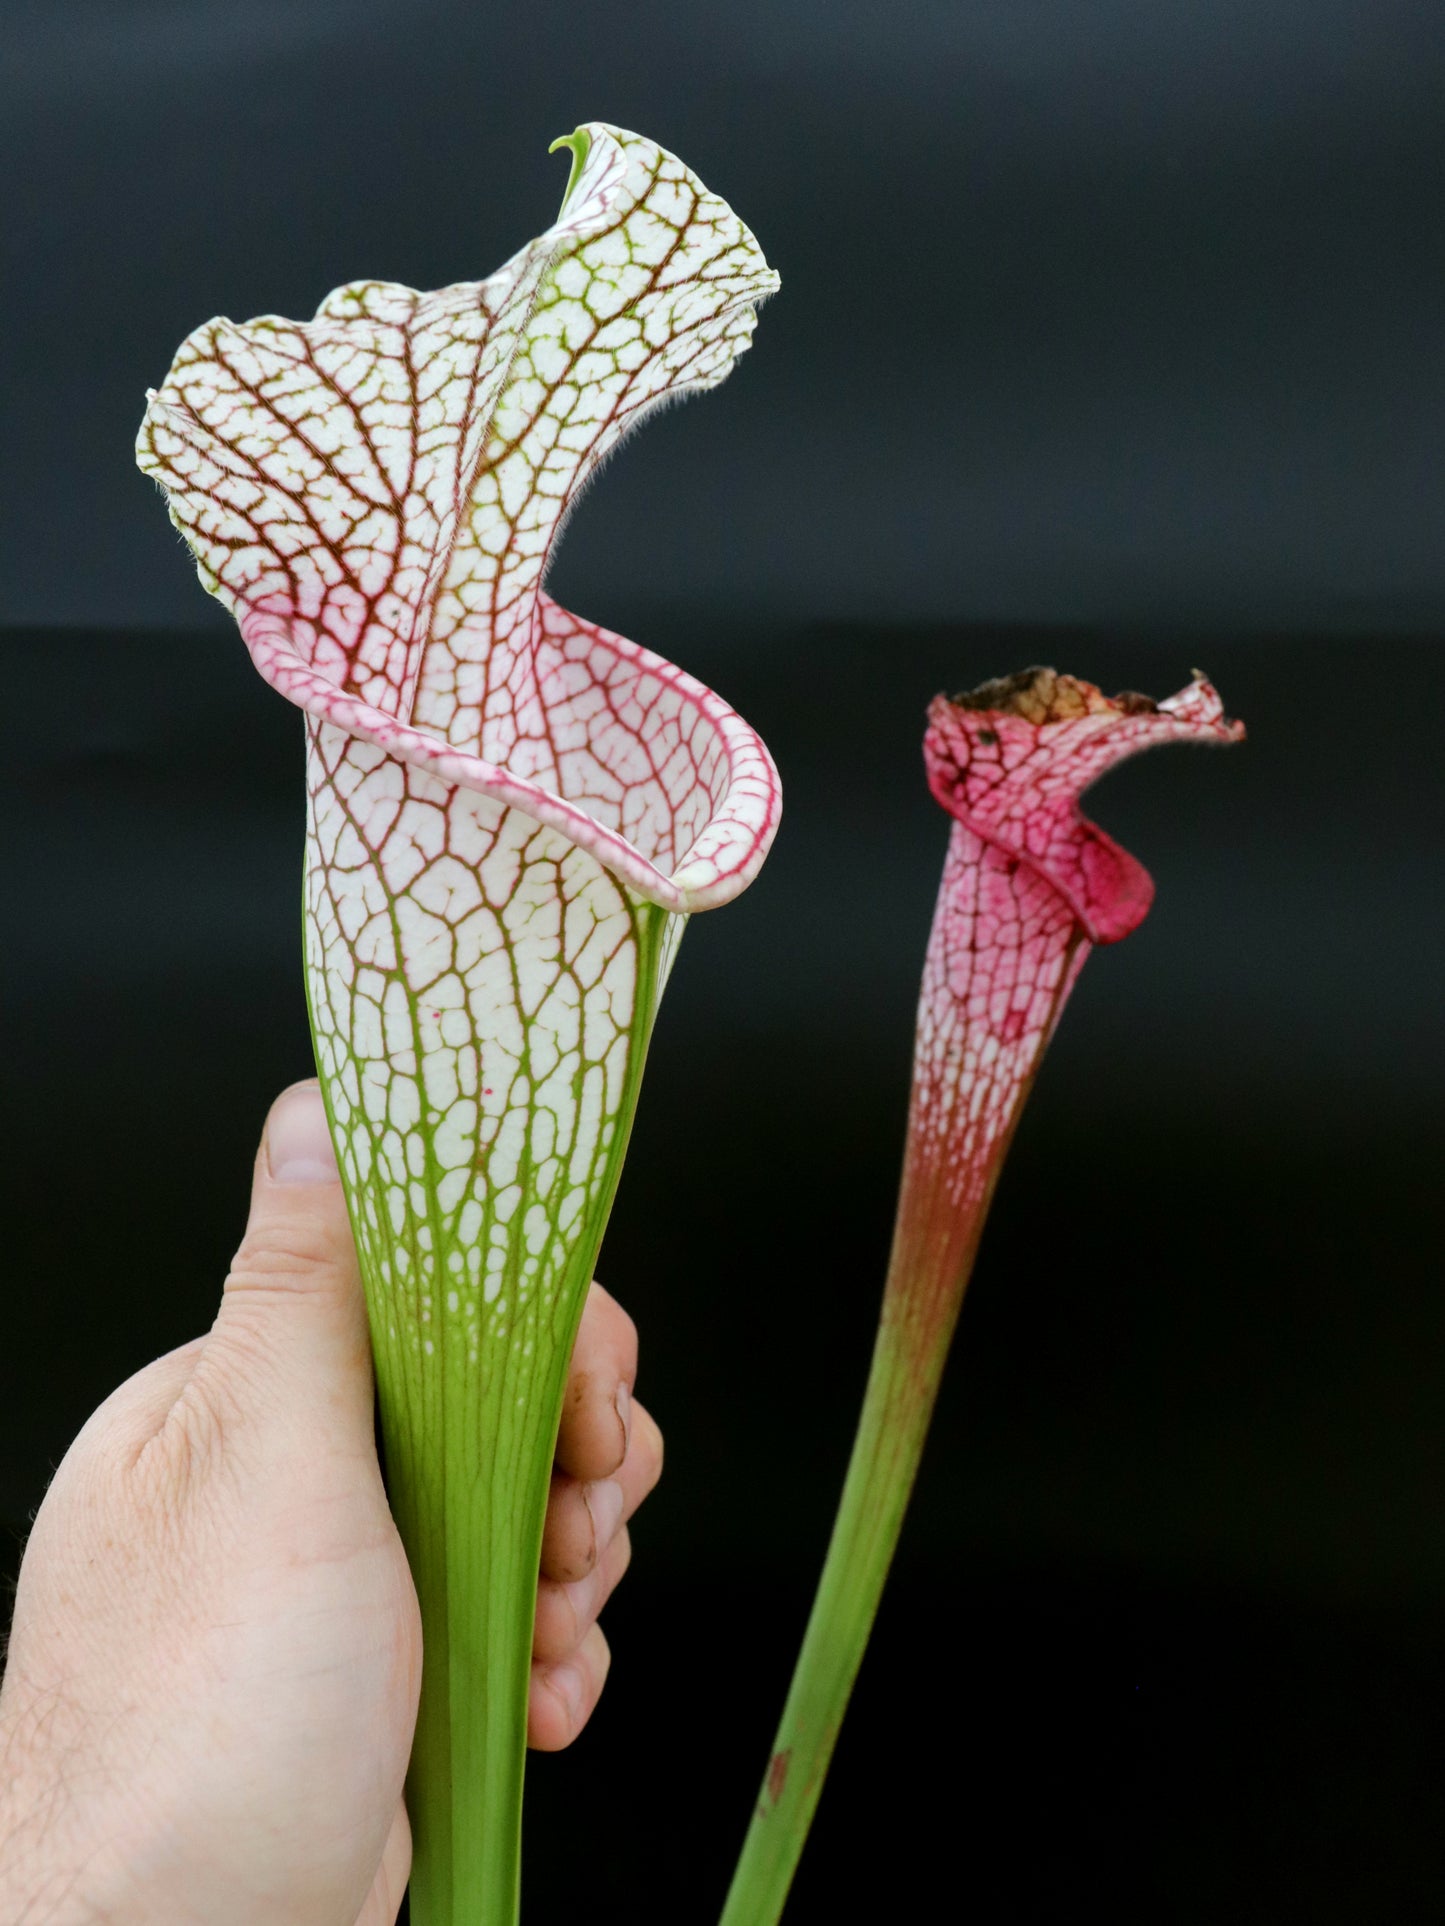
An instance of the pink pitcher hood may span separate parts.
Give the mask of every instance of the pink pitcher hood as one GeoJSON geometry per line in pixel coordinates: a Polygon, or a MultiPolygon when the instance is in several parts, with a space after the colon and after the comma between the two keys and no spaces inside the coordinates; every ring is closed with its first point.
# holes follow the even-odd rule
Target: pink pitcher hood
{"type": "MultiPolygon", "coordinates": [[[[1149,911],[1154,884],[1141,864],[1080,812],[1079,797],[1111,766],[1144,749],[1175,740],[1223,745],[1243,738],[1243,725],[1226,720],[1218,694],[1203,676],[1165,702],[1130,693],[1108,699],[1091,683],[1038,667],[932,703],[923,749],[930,788],[954,820],[926,958],[918,1018],[908,1157],[899,1235],[933,1237],[951,1256],[937,1268],[941,1305],[956,1304],[957,1281],[1038,1063],[1092,946],[1121,941],[1149,911]]],[[[912,1278],[920,1268],[909,1253],[902,1268],[912,1278]]]]}
{"type": "MultiPolygon", "coordinates": [[[[1147,912],[1153,887],[1143,867],[1079,813],[1078,798],[1114,761],[1165,740],[1229,743],[1243,736],[1203,677],[1166,703],[1128,694],[1108,700],[1090,683],[1033,668],[931,706],[924,750],[930,787],[953,819],[923,973],[907,1139],[889,1271],[863,1411],[813,1613],[723,1918],[723,1926],[773,1926],[780,1919],[887,1576],[933,1412],[947,1354],[997,1181],[1047,1044],[1090,948],[1128,935],[1147,912]]],[[[1062,1241],[1044,1225],[1045,1250],[1062,1241]]]]}
{"type": "Polygon", "coordinates": [[[923,753],[930,787],[944,808],[983,842],[1026,863],[1062,895],[1091,944],[1120,941],[1141,923],[1152,901],[1154,884],[1141,864],[1080,812],[1077,798],[1107,770],[1138,751],[1170,741],[1233,742],[1243,737],[1243,725],[1226,720],[1219,695],[1201,674],[1185,690],[1161,702],[1130,691],[1109,699],[1094,685],[1044,667],[992,681],[957,699],[936,698],[930,709],[923,753]]]}
{"type": "Polygon", "coordinates": [[[674,912],[710,908],[735,896],[756,874],[776,830],[781,801],[775,768],[761,739],[709,689],[656,655],[562,610],[540,586],[567,510],[600,462],[650,407],[720,382],[749,343],[758,304],[778,283],[747,227],[673,156],[640,136],[598,123],[572,135],[574,176],[559,220],[490,278],[425,294],[387,283],[353,282],[327,297],[312,322],[212,320],[189,337],[147,409],[136,449],[141,467],[161,483],[207,589],[231,609],[262,676],[316,720],[557,829],[644,898],[674,912]]]}

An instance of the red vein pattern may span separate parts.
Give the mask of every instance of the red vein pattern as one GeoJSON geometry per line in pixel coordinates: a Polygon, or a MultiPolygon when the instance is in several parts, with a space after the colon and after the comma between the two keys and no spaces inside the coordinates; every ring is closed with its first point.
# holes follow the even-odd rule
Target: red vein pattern
{"type": "Polygon", "coordinates": [[[777,823],[777,778],[761,742],[716,696],[647,652],[565,615],[540,592],[543,569],[569,503],[622,435],[654,405],[719,383],[748,344],[759,303],[777,284],[748,229],[674,157],[632,133],[593,124],[581,173],[557,223],[489,279],[428,294],[377,282],[351,283],[326,298],[312,323],[211,321],[188,338],[147,410],[137,446],[140,466],[159,481],[208,589],[234,611],[261,674],[316,718],[452,782],[526,810],[579,843],[647,899],[676,912],[715,906],[752,880],[777,823]],[[677,821],[636,845],[622,790],[637,780],[677,821]],[[638,671],[649,677],[647,733],[642,735],[638,671]],[[589,668],[596,684],[590,702],[579,683],[589,668]],[[678,847],[677,827],[697,832],[678,847]]]}
{"type": "Polygon", "coordinates": [[[543,1508],[567,1360],[623,1155],[652,1021],[686,914],[730,901],[757,873],[779,822],[779,782],[764,744],[714,693],[660,657],[561,609],[541,586],[568,504],[627,430],[661,402],[718,384],[750,341],[757,304],[777,283],[748,228],[674,157],[640,136],[595,123],[571,137],[579,165],[558,222],[488,279],[430,293],[361,281],[329,295],[312,322],[214,320],[190,335],[148,406],[136,450],[195,555],[203,584],[233,612],[260,674],[308,715],[306,957],[313,1035],[368,1291],[393,1501],[418,1581],[428,1655],[413,1772],[414,1918],[513,1917],[528,1651],[543,1508]]]}
{"type": "Polygon", "coordinates": [[[923,749],[932,793],[954,819],[923,973],[906,1150],[889,1271],[868,1385],[842,1500],[800,1658],[723,1917],[723,1926],[773,1926],[782,1913],[891,1564],[972,1263],[1003,1162],[1044,1050],[1091,946],[1120,940],[1139,924],[1151,904],[1152,884],[1143,867],[1079,812],[1079,796],[1107,769],[1137,751],[1171,740],[1229,744],[1243,736],[1203,677],[1165,703],[1130,694],[1108,699],[1089,683],[1038,668],[932,704],[923,749]]]}
{"type": "MultiPolygon", "coordinates": [[[[1140,864],[1079,811],[1080,794],[1111,767],[1144,749],[1173,741],[1228,743],[1242,738],[1242,725],[1226,721],[1218,695],[1203,677],[1163,703],[1132,694],[1109,699],[1088,682],[1035,669],[991,684],[958,701],[937,697],[930,710],[923,752],[930,788],[954,820],[926,961],[918,1017],[908,1155],[898,1236],[959,1243],[958,1261],[971,1254],[972,1219],[986,1200],[1035,1067],[1092,946],[1119,941],[1141,923],[1152,901],[1153,882],[1140,864]]],[[[900,1277],[917,1278],[916,1264],[908,1258],[898,1264],[900,1277]]],[[[957,1264],[938,1266],[942,1290],[957,1264]]]]}
{"type": "MultiPolygon", "coordinates": [[[[558,607],[540,585],[567,504],[624,432],[658,402],[720,382],[748,341],[774,277],[747,228],[675,158],[637,135],[596,124],[560,219],[490,279],[428,294],[368,281],[333,292],[312,321],[209,322],[185,341],[140,430],[139,461],[161,484],[208,588],[233,610],[260,673],[309,714],[307,957],[318,1054],[368,1255],[413,1315],[397,1324],[424,1334],[455,1303],[472,1356],[484,1305],[499,1323],[554,1272],[609,1154],[640,1009],[655,1000],[636,970],[641,917],[652,906],[677,916],[729,900],[756,874],[777,825],[780,788],[764,744],[712,691],[661,658],[558,607]],[[521,1185],[549,1230],[512,1222],[521,1185]],[[431,1278],[411,1254],[431,1246],[456,1274],[431,1278]]],[[[663,973],[680,926],[648,952],[663,973]]]]}

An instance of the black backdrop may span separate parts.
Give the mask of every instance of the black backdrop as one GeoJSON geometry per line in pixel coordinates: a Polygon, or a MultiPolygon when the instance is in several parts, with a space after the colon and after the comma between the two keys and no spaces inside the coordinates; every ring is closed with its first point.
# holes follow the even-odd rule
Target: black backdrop
{"type": "Polygon", "coordinates": [[[1439,343],[1445,15],[1422,0],[622,0],[10,0],[0,14],[0,339],[5,345],[0,621],[183,626],[197,621],[195,593],[129,455],[146,387],[159,383],[182,336],[211,314],[307,316],[332,285],[370,275],[430,288],[488,273],[553,216],[567,173],[548,141],[595,116],[642,130],[682,156],[750,222],[784,281],[747,364],[723,391],[648,427],[571,530],[558,570],[562,600],[603,621],[645,582],[657,599],[818,619],[1195,622],[1364,633],[1436,626],[1445,596],[1437,510],[1445,383],[1439,343]]]}
{"type": "Polygon", "coordinates": [[[1423,8],[1078,5],[683,9],[97,5],[68,1],[9,14],[7,361],[0,647],[7,701],[0,957],[6,1057],[0,1511],[10,1563],[50,1467],[94,1402],[137,1364],[206,1325],[242,1217],[248,1162],[266,1102],[309,1064],[298,967],[301,729],[203,598],[128,450],[142,396],[184,331],[213,310],[306,312],[329,284],[364,270],[430,283],[491,268],[550,214],[545,139],[595,111],[659,135],[750,218],[785,278],[751,355],[722,393],[649,427],[584,504],[559,558],[556,592],[705,677],[763,730],[785,777],[785,827],[759,883],[689,932],[665,1006],[602,1274],[643,1328],[643,1391],[669,1433],[669,1475],[640,1522],[635,1570],[607,1617],[617,1665],[592,1733],[531,1775],[528,1913],[667,1920],[715,1914],[806,1611],[861,1389],[897,1174],[915,985],[945,831],[919,776],[921,710],[931,694],[1036,660],[1163,695],[1200,661],[1252,735],[1227,754],[1161,753],[1106,784],[1095,813],[1154,869],[1160,898],[1143,931],[1090,963],[1031,1105],[985,1243],[914,1512],[790,1917],[802,1925],[948,1894],[944,1914],[1032,1922],[1108,1904],[1121,1920],[1435,1920],[1440,1908],[1445,1301],[1439,1287],[1440,893],[1438,441],[1438,16],[1423,8]]]}
{"type": "MultiPolygon", "coordinates": [[[[1430,880],[1444,822],[1435,746],[1445,722],[1432,642],[1391,644],[1388,671],[1362,679],[1355,646],[1212,637],[1207,662],[1253,733],[1238,750],[1160,752],[1104,785],[1096,813],[1155,869],[1160,901],[1138,935],[1090,961],[1025,1121],[984,1247],[914,1513],[795,1907],[800,1923],[940,1880],[985,1919],[1044,1919],[1104,1892],[1123,1919],[1431,1919],[1445,1890],[1438,1866],[1445,1308],[1438,1277],[1439,902],[1430,880]]],[[[1199,653],[1200,642],[1069,633],[831,629],[750,637],[655,617],[645,630],[733,697],[775,747],[788,793],[784,832],[760,880],[736,905],[693,922],[667,996],[602,1274],[642,1325],[644,1391],[669,1433],[669,1476],[639,1525],[636,1567],[607,1618],[617,1664],[597,1725],[572,1756],[536,1765],[529,1811],[529,1905],[543,1919],[600,1887],[601,1918],[708,1917],[762,1762],[842,1472],[884,1263],[907,1082],[913,995],[946,828],[919,775],[920,705],[928,693],[1042,655],[1135,687],[1199,653]]],[[[9,1261],[0,1402],[0,1508],[18,1527],[74,1428],[113,1381],[206,1324],[243,1212],[249,1154],[269,1096],[309,1062],[298,967],[301,727],[230,642],[209,636],[13,634],[5,684],[38,727],[11,745],[4,972],[14,1139],[3,1170],[9,1261]]]]}

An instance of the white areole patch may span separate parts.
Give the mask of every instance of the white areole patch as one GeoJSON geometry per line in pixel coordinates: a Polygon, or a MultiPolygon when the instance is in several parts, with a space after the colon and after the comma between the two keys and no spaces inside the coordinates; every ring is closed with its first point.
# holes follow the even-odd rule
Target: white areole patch
{"type": "Polygon", "coordinates": [[[598,124],[579,131],[580,167],[558,221],[491,277],[430,293],[364,280],[335,290],[310,322],[214,320],[191,334],[148,408],[137,446],[141,466],[161,483],[207,587],[234,611],[258,669],[308,713],[306,955],[315,1042],[365,1270],[386,1306],[375,1327],[412,1355],[473,1359],[488,1335],[532,1357],[579,1244],[611,1192],[651,1018],[689,910],[727,900],[755,874],[778,821],[777,778],[761,742],[717,697],[667,662],[561,609],[541,591],[545,565],[570,501],[621,436],[663,399],[716,385],[746,346],[775,277],[746,226],[675,157],[640,136],[598,124]]]}
{"type": "MultiPolygon", "coordinates": [[[[587,853],[514,809],[408,768],[399,810],[393,766],[325,724],[315,724],[307,871],[308,968],[316,1038],[365,1259],[374,1263],[400,1247],[453,1253],[444,1316],[471,1326],[479,1304],[547,1307],[562,1280],[574,1225],[589,1206],[608,1158],[637,1011],[639,918],[658,918],[587,853]],[[376,811],[397,825],[376,851],[365,825],[376,811]],[[381,928],[391,939],[368,942],[363,966],[348,930],[381,928]],[[448,1018],[465,1011],[464,1035],[448,1030],[448,1018]],[[514,1236],[510,1229],[523,1196],[529,1201],[514,1236]],[[342,770],[358,747],[360,767],[342,770]]],[[[394,1278],[393,1289],[410,1296],[412,1315],[399,1324],[416,1342],[437,1317],[424,1269],[394,1278]]]]}

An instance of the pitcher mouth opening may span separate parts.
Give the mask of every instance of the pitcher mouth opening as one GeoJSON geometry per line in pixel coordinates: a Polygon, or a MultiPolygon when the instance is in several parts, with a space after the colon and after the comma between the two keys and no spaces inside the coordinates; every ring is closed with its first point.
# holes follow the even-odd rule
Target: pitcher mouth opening
{"type": "Polygon", "coordinates": [[[1106,698],[1094,685],[1040,664],[1002,677],[989,679],[972,690],[948,698],[956,709],[1014,715],[1037,727],[1076,719],[1086,714],[1112,712],[1128,715],[1157,714],[1161,705],[1153,698],[1131,689],[1106,698]]]}
{"type": "MultiPolygon", "coordinates": [[[[709,688],[664,658],[620,636],[571,616],[546,597],[542,598],[576,639],[579,686],[606,691],[610,674],[632,683],[643,678],[652,686],[643,708],[653,722],[661,703],[674,730],[655,743],[634,738],[642,773],[630,779],[655,786],[659,811],[675,811],[684,805],[666,793],[666,773],[653,766],[661,750],[693,760],[692,778],[673,776],[689,787],[690,835],[671,870],[662,868],[621,829],[557,789],[464,750],[375,707],[310,666],[295,643],[290,617],[254,608],[241,616],[241,634],[258,670],[272,687],[319,722],[373,744],[386,755],[524,813],[562,834],[646,900],[673,913],[686,914],[722,905],[744,889],[760,868],[775,835],[781,811],[780,783],[771,756],[755,731],[709,688]],[[704,761],[716,767],[710,781],[697,771],[704,761]]],[[[613,778],[619,793],[630,787],[625,769],[613,778]]]]}

